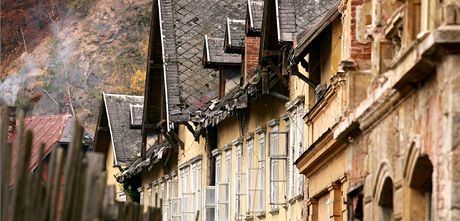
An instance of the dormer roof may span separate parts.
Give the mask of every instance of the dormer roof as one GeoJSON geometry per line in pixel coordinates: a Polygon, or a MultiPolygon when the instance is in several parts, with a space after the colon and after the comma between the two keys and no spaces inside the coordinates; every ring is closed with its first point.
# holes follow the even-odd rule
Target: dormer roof
{"type": "Polygon", "coordinates": [[[245,32],[245,20],[241,20],[231,19],[227,18],[225,33],[224,42],[224,48],[226,53],[242,53],[244,48],[245,32]]]}

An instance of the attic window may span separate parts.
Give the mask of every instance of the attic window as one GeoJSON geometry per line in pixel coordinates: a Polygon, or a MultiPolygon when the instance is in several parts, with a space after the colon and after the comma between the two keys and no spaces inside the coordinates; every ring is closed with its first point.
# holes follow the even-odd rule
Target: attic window
{"type": "Polygon", "coordinates": [[[143,105],[137,104],[130,104],[130,128],[133,129],[141,129],[142,125],[142,117],[143,105]]]}

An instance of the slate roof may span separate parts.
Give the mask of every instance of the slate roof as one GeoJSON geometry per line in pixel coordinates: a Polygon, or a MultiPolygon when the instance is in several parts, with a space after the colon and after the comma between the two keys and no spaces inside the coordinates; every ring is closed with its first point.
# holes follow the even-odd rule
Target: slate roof
{"type": "Polygon", "coordinates": [[[240,20],[230,19],[228,18],[227,20],[225,32],[224,44],[225,52],[228,53],[242,53],[244,48],[245,32],[245,20],[240,20]]]}
{"type": "Polygon", "coordinates": [[[324,18],[328,16],[328,12],[335,9],[336,10],[341,1],[339,0],[324,0],[320,1],[314,0],[296,0],[303,2],[304,6],[299,8],[299,4],[295,6],[296,10],[296,14],[304,16],[298,16],[297,19],[298,28],[296,31],[297,36],[296,37],[297,39],[301,38],[304,34],[310,30],[315,28],[324,18]]]}
{"type": "Polygon", "coordinates": [[[165,67],[167,86],[166,90],[168,97],[168,111],[170,121],[177,122],[188,120],[190,115],[194,115],[197,109],[197,105],[201,105],[205,101],[212,100],[218,96],[218,74],[216,70],[208,69],[204,68],[201,60],[203,37],[205,35],[213,36],[219,38],[223,38],[226,18],[231,17],[236,18],[244,16],[245,0],[221,0],[217,1],[213,0],[160,0],[159,8],[161,21],[160,26],[162,33],[163,60],[165,67]]]}
{"type": "Polygon", "coordinates": [[[278,40],[281,42],[289,42],[293,41],[296,36],[301,33],[310,28],[315,26],[322,18],[336,3],[340,2],[340,0],[320,0],[322,1],[314,0],[265,0],[265,4],[269,3],[272,4],[279,5],[275,14],[271,13],[270,12],[269,16],[276,16],[279,26],[278,40]]]}
{"type": "Polygon", "coordinates": [[[295,58],[304,56],[305,55],[305,51],[310,44],[311,44],[313,40],[317,38],[322,31],[336,19],[339,15],[340,14],[338,10],[339,2],[337,2],[334,6],[329,9],[329,11],[320,16],[321,20],[313,22],[311,24],[308,28],[298,35],[296,39],[297,43],[294,54],[295,58]]]}
{"type": "Polygon", "coordinates": [[[262,0],[248,0],[247,3],[247,17],[246,17],[248,28],[247,26],[246,31],[249,33],[260,33],[262,26],[263,15],[264,1],[262,0]]]}
{"type": "MultiPolygon", "coordinates": [[[[111,139],[114,149],[116,165],[126,165],[130,164],[140,151],[142,142],[141,131],[140,129],[132,129],[130,126],[130,107],[133,106],[143,105],[144,97],[142,96],[136,96],[112,94],[107,94],[103,94],[104,103],[106,110],[110,133],[111,135],[111,139]]],[[[142,111],[136,111],[137,116],[133,117],[138,118],[142,115],[142,111]]]]}
{"type": "Polygon", "coordinates": [[[203,63],[205,68],[211,68],[216,67],[219,65],[237,65],[241,63],[241,54],[232,54],[224,52],[224,38],[215,38],[209,37],[206,35],[204,36],[203,63]]]}

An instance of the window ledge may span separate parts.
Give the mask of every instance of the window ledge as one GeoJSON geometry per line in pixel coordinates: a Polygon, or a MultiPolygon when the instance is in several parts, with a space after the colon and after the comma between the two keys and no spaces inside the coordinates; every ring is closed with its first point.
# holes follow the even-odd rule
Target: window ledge
{"type": "Polygon", "coordinates": [[[243,220],[249,221],[253,221],[254,219],[254,217],[252,216],[248,216],[243,220]]]}
{"type": "Polygon", "coordinates": [[[298,201],[304,200],[302,199],[304,198],[303,195],[299,194],[300,195],[297,195],[293,197],[289,200],[288,199],[288,203],[292,205],[293,204],[294,204],[298,201]]]}
{"type": "Polygon", "coordinates": [[[273,209],[270,211],[269,212],[271,215],[275,215],[279,214],[279,208],[275,208],[277,209],[273,209]]]}
{"type": "Polygon", "coordinates": [[[266,217],[265,211],[262,211],[264,212],[260,212],[262,213],[256,216],[256,217],[260,219],[265,219],[266,217]]]}

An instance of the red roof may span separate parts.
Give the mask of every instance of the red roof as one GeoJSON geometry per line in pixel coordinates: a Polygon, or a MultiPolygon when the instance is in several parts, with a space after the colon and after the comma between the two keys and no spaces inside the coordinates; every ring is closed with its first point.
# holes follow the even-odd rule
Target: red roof
{"type": "MultiPolygon", "coordinates": [[[[43,143],[45,146],[44,151],[45,157],[49,154],[64,136],[64,132],[69,122],[73,122],[73,117],[68,114],[60,114],[62,115],[38,116],[25,118],[24,123],[25,131],[30,130],[33,132],[33,143],[31,153],[31,158],[29,166],[29,169],[33,169],[37,165],[39,161],[40,147],[43,143]]],[[[16,169],[16,151],[12,151],[12,173],[15,173],[16,169]]],[[[25,150],[23,145],[20,150],[23,154],[25,150]]]]}

